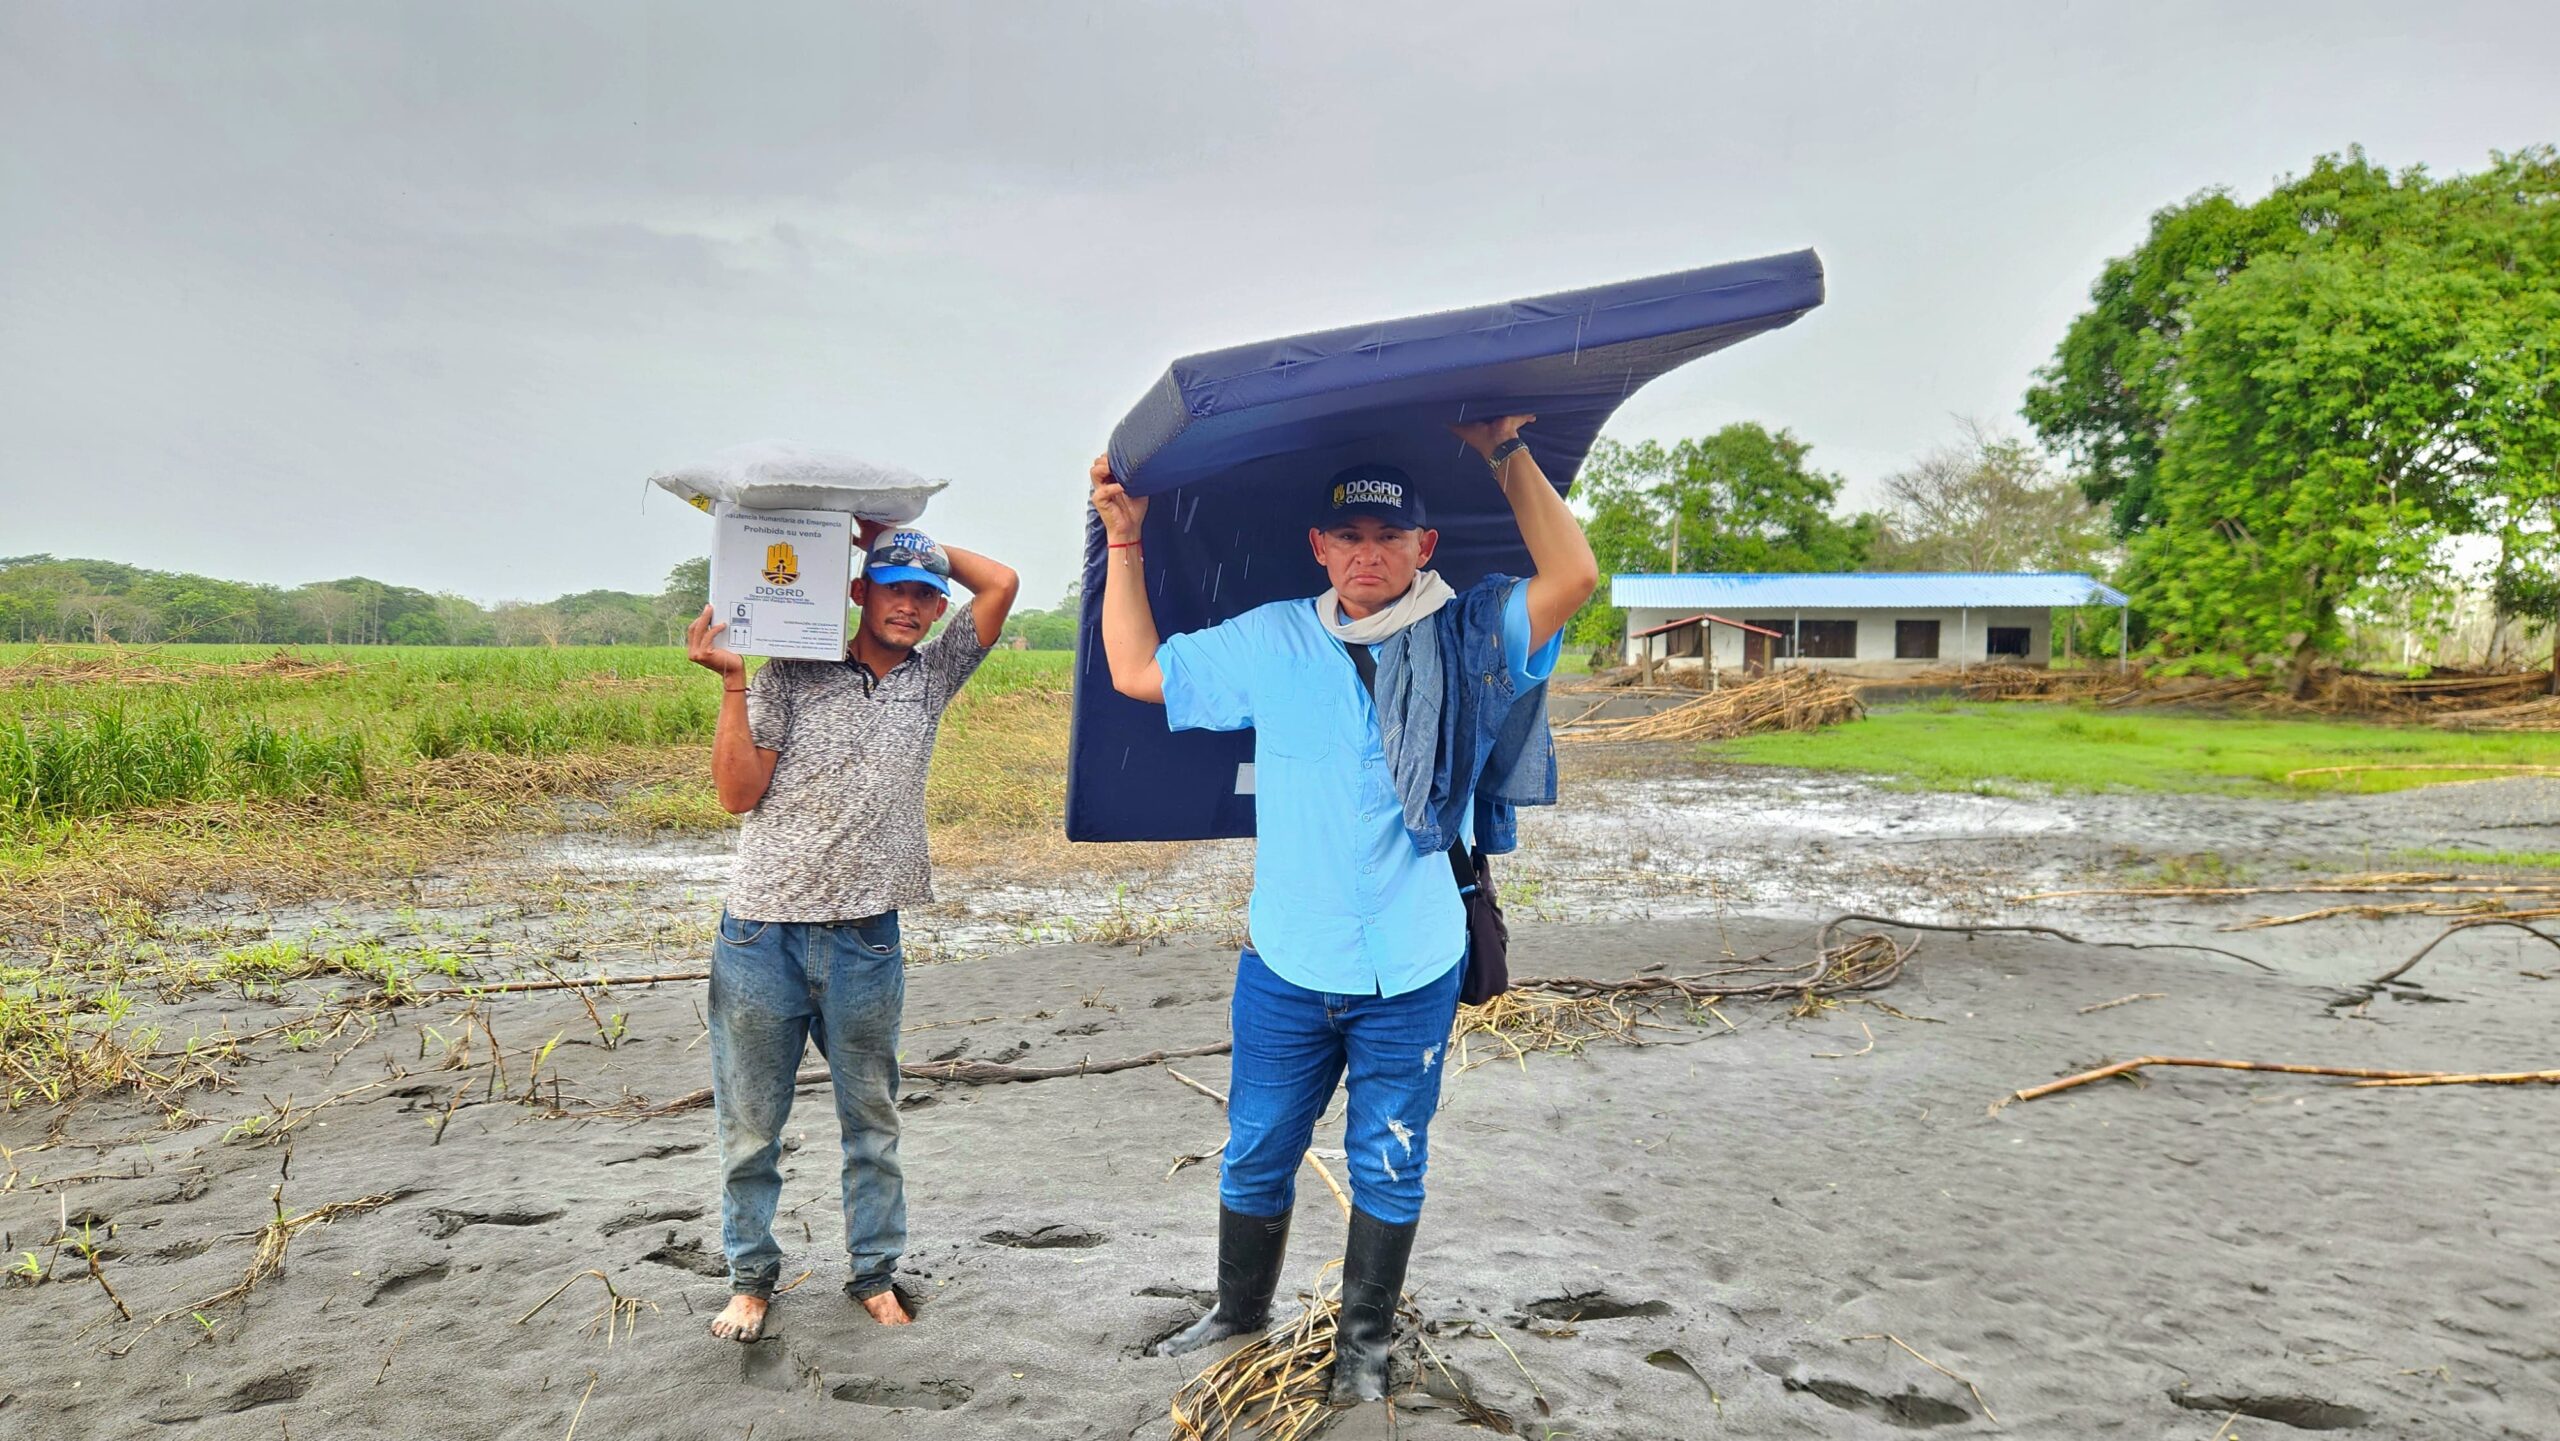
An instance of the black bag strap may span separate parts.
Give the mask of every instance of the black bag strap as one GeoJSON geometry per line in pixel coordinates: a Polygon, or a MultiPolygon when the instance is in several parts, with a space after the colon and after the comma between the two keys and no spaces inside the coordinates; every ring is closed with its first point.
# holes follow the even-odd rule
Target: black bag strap
{"type": "Polygon", "coordinates": [[[1374,703],[1377,671],[1376,662],[1369,646],[1364,643],[1345,641],[1344,646],[1349,654],[1363,686],[1372,696],[1374,703]]]}
{"type": "MultiPolygon", "coordinates": [[[[1452,866],[1453,877],[1462,896],[1477,886],[1476,865],[1471,861],[1462,836],[1452,840],[1447,852],[1452,866]]],[[[1363,643],[1344,641],[1344,645],[1364,687],[1372,696],[1374,703],[1377,669],[1375,660],[1369,646],[1363,643]]]]}

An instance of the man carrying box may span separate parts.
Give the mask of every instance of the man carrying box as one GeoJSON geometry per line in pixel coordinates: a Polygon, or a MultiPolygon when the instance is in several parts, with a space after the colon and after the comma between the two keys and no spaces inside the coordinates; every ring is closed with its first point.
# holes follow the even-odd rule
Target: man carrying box
{"type": "Polygon", "coordinates": [[[1115,690],[1165,707],[1172,728],[1255,729],[1256,857],[1248,942],[1239,959],[1231,1022],[1230,1128],[1221,1173],[1216,1306],[1193,1326],[1159,1344],[1158,1354],[1187,1352],[1264,1325],[1277,1288],[1301,1157],[1338,1081],[1348,1079],[1344,1139],[1355,1199],[1346,1246],[1331,1393],[1336,1404],[1384,1396],[1393,1323],[1421,1206],[1429,1139],[1469,938],[1449,849],[1485,820],[1475,796],[1553,800],[1552,754],[1540,726],[1533,757],[1512,708],[1553,670],[1560,629],[1596,587],[1596,562],[1577,521],[1517,436],[1529,415],[1454,427],[1505,495],[1536,571],[1528,581],[1490,576],[1461,596],[1426,568],[1438,543],[1408,477],[1390,466],[1358,465],[1334,477],[1312,508],[1309,546],[1333,586],[1320,597],[1271,603],[1209,628],[1159,641],[1146,586],[1141,530],[1148,501],[1128,495],[1101,457],[1091,466],[1092,498],[1109,543],[1101,632],[1115,690]]]}
{"type": "Polygon", "coordinates": [[[781,1187],[778,1159],[801,1054],[813,1042],[831,1070],[842,1143],[843,1210],[853,1275],[846,1291],[884,1325],[907,1325],[912,1315],[892,1283],[907,1234],[896,1103],[903,980],[898,908],[932,899],[923,801],[928,763],[942,713],[997,640],[1020,584],[1013,569],[911,530],[860,522],[868,563],[849,589],[861,620],[843,661],[771,660],[748,681],[741,656],[715,645],[722,629],[708,605],[687,631],[689,659],[721,675],[724,691],[714,743],[713,775],[723,809],[743,816],[735,875],[719,922],[709,990],[713,1088],[723,1182],[722,1233],[734,1297],[711,1325],[712,1335],[746,1343],[760,1338],[782,1258],[771,1229],[781,1187]],[[955,579],[972,593],[969,613],[927,642],[955,579]]]}

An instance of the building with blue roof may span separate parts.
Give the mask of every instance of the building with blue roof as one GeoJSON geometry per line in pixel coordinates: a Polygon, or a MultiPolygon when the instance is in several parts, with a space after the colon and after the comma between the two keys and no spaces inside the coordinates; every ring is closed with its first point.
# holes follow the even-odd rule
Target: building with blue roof
{"type": "Polygon", "coordinates": [[[1621,574],[1610,577],[1610,602],[1626,612],[1625,656],[1630,665],[1663,660],[1675,666],[1705,666],[1715,672],[1763,672],[1782,665],[1816,666],[1878,677],[1942,667],[1992,663],[2043,666],[2051,663],[2053,611],[2090,605],[2126,607],[2124,594],[2083,573],[1888,573],[1752,573],[1621,574]]]}

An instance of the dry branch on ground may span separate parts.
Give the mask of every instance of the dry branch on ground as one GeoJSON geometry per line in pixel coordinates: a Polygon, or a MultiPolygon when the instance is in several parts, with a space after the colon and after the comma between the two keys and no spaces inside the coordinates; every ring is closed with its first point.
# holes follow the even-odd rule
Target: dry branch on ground
{"type": "Polygon", "coordinates": [[[2034,1100],[2101,1080],[2127,1075],[2151,1067],[2183,1067],[2348,1078],[2361,1085],[2560,1084],[2560,1070],[2505,1072],[2402,1071],[2208,1058],[2144,1056],[2091,1069],[2047,1083],[2015,1091],[1989,1106],[1993,1113],[2014,1102],[2034,1100]]]}

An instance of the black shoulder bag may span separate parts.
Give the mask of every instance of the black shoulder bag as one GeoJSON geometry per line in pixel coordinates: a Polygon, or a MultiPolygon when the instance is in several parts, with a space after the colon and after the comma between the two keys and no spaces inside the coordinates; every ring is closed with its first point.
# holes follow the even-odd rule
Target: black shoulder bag
{"type": "MultiPolygon", "coordinates": [[[[1507,965],[1508,930],[1498,903],[1487,856],[1481,849],[1469,850],[1461,837],[1453,839],[1447,851],[1455,883],[1464,906],[1467,944],[1459,998],[1462,1004],[1481,1004],[1511,989],[1507,965]]],[[[1345,642],[1364,687],[1375,697],[1376,664],[1367,644],[1345,642]]]]}

